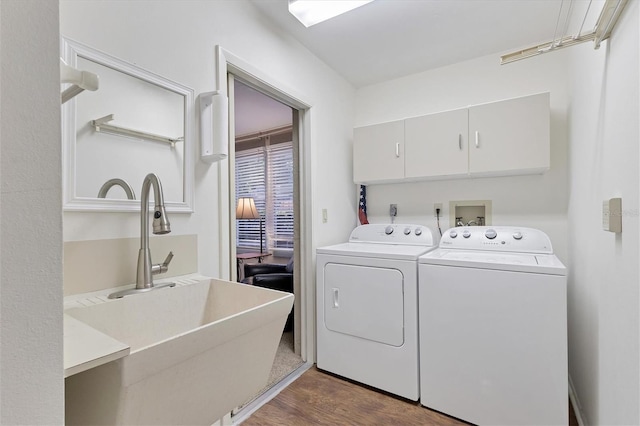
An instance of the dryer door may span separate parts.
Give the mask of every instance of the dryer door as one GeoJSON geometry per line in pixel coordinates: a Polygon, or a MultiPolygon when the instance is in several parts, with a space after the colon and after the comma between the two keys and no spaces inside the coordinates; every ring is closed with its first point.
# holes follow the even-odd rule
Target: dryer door
{"type": "Polygon", "coordinates": [[[326,263],[324,272],[325,276],[324,287],[324,316],[326,328],[332,331],[358,337],[393,346],[401,346],[404,342],[404,305],[403,301],[404,281],[403,273],[396,269],[357,265],[349,265],[334,263],[326,263]]]}

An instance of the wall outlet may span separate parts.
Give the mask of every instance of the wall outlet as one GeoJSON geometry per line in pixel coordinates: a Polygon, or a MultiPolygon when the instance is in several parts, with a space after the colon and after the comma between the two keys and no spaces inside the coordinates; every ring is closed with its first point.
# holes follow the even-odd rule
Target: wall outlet
{"type": "Polygon", "coordinates": [[[436,217],[438,216],[437,211],[439,208],[439,216],[442,217],[443,213],[443,204],[441,203],[434,203],[433,216],[436,217]]]}
{"type": "Polygon", "coordinates": [[[396,217],[397,215],[397,204],[390,204],[390,208],[389,213],[391,217],[396,217]]]}

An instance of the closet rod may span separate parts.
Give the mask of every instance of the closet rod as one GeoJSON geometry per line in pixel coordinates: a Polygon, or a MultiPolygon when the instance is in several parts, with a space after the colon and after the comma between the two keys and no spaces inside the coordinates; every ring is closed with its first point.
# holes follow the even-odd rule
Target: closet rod
{"type": "Polygon", "coordinates": [[[176,142],[184,141],[184,137],[172,138],[151,133],[131,129],[108,124],[106,124],[114,119],[114,114],[109,114],[109,115],[90,121],[90,124],[94,127],[97,132],[102,132],[122,136],[138,139],[160,142],[170,144],[173,148],[176,142]]]}

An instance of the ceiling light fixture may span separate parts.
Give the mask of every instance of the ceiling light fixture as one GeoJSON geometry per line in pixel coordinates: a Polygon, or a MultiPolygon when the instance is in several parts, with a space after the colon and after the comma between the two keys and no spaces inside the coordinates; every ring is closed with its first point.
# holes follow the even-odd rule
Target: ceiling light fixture
{"type": "Polygon", "coordinates": [[[305,27],[309,27],[318,23],[342,14],[373,1],[374,0],[289,0],[288,8],[290,13],[294,15],[305,27]]]}

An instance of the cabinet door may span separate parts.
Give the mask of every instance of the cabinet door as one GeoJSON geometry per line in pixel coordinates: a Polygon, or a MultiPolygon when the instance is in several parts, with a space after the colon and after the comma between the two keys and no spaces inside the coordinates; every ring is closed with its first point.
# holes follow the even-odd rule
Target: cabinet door
{"type": "Polygon", "coordinates": [[[469,107],[469,174],[484,175],[541,173],[550,167],[550,121],[549,92],[535,95],[477,106],[469,107]]]}
{"type": "Polygon", "coordinates": [[[368,183],[392,181],[404,178],[404,120],[397,121],[362,127],[354,129],[353,159],[354,183],[368,183]]]}
{"type": "Polygon", "coordinates": [[[468,108],[450,111],[413,118],[405,120],[405,174],[406,178],[440,177],[458,175],[466,175],[468,171],[468,108]]]}

